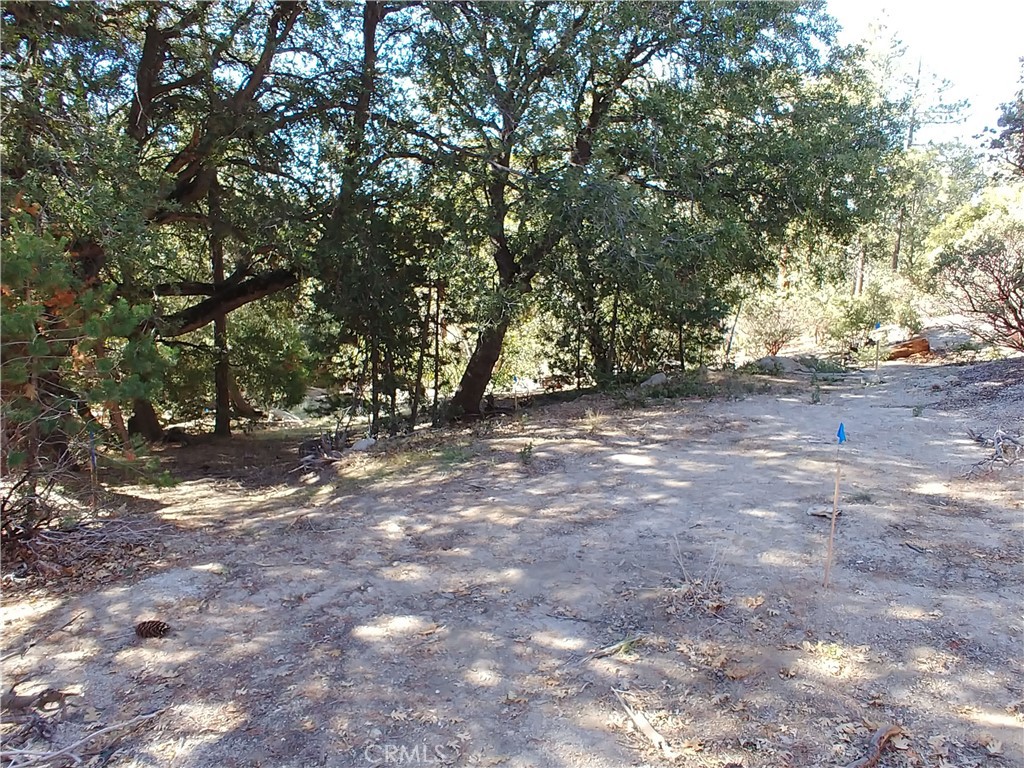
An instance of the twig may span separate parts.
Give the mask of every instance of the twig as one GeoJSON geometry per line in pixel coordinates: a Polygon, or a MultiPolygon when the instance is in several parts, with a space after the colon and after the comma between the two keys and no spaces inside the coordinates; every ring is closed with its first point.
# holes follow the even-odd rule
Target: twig
{"type": "Polygon", "coordinates": [[[20,757],[29,757],[27,761],[16,763],[17,768],[28,768],[32,766],[41,766],[60,757],[68,757],[76,763],[82,762],[82,758],[75,754],[74,751],[97,737],[115,730],[134,726],[151,719],[162,713],[164,708],[147,714],[141,715],[123,723],[116,724],[102,728],[60,750],[53,752],[39,752],[10,748],[0,749],[0,759],[13,761],[20,757]]]}
{"type": "Polygon", "coordinates": [[[308,559],[296,559],[286,563],[267,563],[259,562],[253,563],[259,567],[276,567],[297,566],[309,564],[310,560],[308,559]]]}
{"type": "Polygon", "coordinates": [[[989,447],[993,449],[992,455],[974,464],[968,472],[969,477],[979,470],[991,468],[995,464],[1001,462],[1007,465],[1011,465],[1024,454],[1024,444],[1021,440],[1019,435],[1012,435],[1001,428],[994,431],[992,438],[986,438],[983,433],[975,433],[972,429],[967,430],[968,434],[974,442],[985,447],[989,447]]]}
{"type": "Polygon", "coordinates": [[[22,656],[35,645],[36,645],[37,641],[32,641],[18,651],[13,651],[7,654],[0,658],[0,663],[14,657],[18,656],[22,656]]]}
{"type": "Polygon", "coordinates": [[[877,764],[886,745],[890,739],[902,733],[902,729],[898,726],[894,725],[886,725],[876,730],[869,743],[869,754],[847,765],[846,768],[874,768],[877,764]]]}
{"type": "Polygon", "coordinates": [[[86,614],[86,611],[82,611],[76,615],[59,627],[56,631],[62,631],[78,620],[80,618],[86,614]]]}
{"type": "Polygon", "coordinates": [[[625,699],[619,690],[611,688],[619,703],[627,715],[653,746],[670,759],[675,758],[677,754],[670,747],[667,741],[651,724],[644,714],[633,709],[625,699]]]}

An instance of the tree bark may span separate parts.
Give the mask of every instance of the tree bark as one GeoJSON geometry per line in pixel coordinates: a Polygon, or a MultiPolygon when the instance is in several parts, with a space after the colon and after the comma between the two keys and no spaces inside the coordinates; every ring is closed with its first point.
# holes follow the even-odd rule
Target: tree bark
{"type": "Polygon", "coordinates": [[[161,318],[152,318],[143,322],[136,331],[142,333],[156,329],[160,336],[167,338],[183,335],[208,325],[220,314],[226,314],[253,301],[281,291],[296,284],[300,276],[292,269],[283,268],[264,273],[237,283],[227,283],[214,295],[186,309],[161,318]]]}
{"type": "Polygon", "coordinates": [[[906,215],[906,205],[904,201],[900,206],[898,213],[895,242],[891,258],[891,270],[896,273],[899,269],[902,244],[906,215]]]}
{"type": "Polygon", "coordinates": [[[613,309],[612,313],[609,348],[610,366],[609,375],[614,376],[617,365],[617,351],[620,299],[621,291],[620,286],[616,284],[613,301],[613,309]]]}
{"type": "Polygon", "coordinates": [[[379,431],[380,393],[380,379],[379,375],[380,361],[380,356],[378,340],[375,334],[371,340],[370,365],[371,389],[371,405],[370,436],[376,437],[379,431]]]}
{"type": "Polygon", "coordinates": [[[867,256],[866,252],[867,248],[865,243],[861,243],[856,262],[852,293],[854,297],[860,296],[863,290],[865,273],[865,268],[867,256]]]}
{"type": "Polygon", "coordinates": [[[127,427],[129,434],[138,434],[150,442],[156,442],[162,440],[164,436],[164,431],[160,424],[159,419],[152,405],[148,400],[137,398],[133,402],[134,413],[128,421],[127,427]]]}
{"type": "Polygon", "coordinates": [[[422,323],[415,379],[413,385],[411,396],[410,430],[415,430],[419,407],[426,352],[429,341],[429,332],[433,295],[432,286],[428,286],[427,301],[422,323]]]}
{"type": "Polygon", "coordinates": [[[242,417],[250,419],[257,419],[265,416],[262,412],[246,401],[237,383],[233,370],[232,368],[229,373],[229,384],[230,402],[234,413],[242,417]]]}
{"type": "Polygon", "coordinates": [[[495,366],[501,354],[504,339],[509,327],[509,319],[504,319],[495,325],[487,328],[481,333],[452,401],[453,412],[457,413],[477,415],[481,414],[481,402],[495,366]]]}
{"type": "MultiPolygon", "coordinates": [[[[215,357],[214,372],[215,394],[215,418],[214,435],[230,436],[231,404],[231,375],[228,345],[227,317],[225,312],[219,312],[214,317],[214,339],[215,357]]],[[[215,180],[210,189],[208,197],[210,228],[210,241],[211,267],[215,289],[225,284],[223,229],[224,218],[220,203],[218,186],[215,180]]]]}
{"type": "Polygon", "coordinates": [[[444,296],[444,283],[438,279],[436,286],[436,302],[434,320],[434,358],[433,381],[432,418],[432,422],[436,427],[439,422],[439,395],[440,353],[440,338],[442,333],[441,324],[441,307],[444,296]]]}

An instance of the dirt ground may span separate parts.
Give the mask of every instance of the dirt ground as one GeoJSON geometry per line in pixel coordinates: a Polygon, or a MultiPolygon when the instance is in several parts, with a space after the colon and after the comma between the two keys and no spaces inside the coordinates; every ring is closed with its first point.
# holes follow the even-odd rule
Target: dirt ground
{"type": "Polygon", "coordinates": [[[986,454],[965,432],[1024,428],[1024,364],[1021,360],[967,367],[937,364],[886,363],[879,384],[869,374],[772,377],[772,391],[739,399],[673,400],[627,409],[596,396],[466,428],[389,441],[316,476],[296,472],[295,436],[261,432],[222,443],[165,450],[164,462],[185,481],[170,489],[120,488],[121,518],[163,525],[160,548],[145,548],[73,588],[7,586],[3,609],[5,686],[20,680],[19,694],[51,687],[75,693],[47,742],[37,739],[24,749],[55,750],[94,734],[77,752],[93,765],[182,767],[451,765],[553,768],[846,766],[865,756],[874,729],[894,723],[903,733],[888,742],[877,767],[1024,766],[1024,537],[1024,463],[965,476],[986,454]],[[837,455],[841,466],[841,497],[830,588],[822,586],[830,521],[831,510],[837,455]],[[143,619],[164,619],[174,630],[164,639],[138,640],[131,627],[143,619]],[[156,711],[155,717],[103,735],[96,731],[156,711]],[[849,441],[837,449],[836,430],[842,421],[849,441]]]}

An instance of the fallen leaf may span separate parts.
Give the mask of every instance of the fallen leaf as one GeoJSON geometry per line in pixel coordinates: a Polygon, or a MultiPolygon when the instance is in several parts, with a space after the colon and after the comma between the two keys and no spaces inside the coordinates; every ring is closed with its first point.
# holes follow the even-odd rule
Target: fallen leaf
{"type": "Polygon", "coordinates": [[[740,680],[749,676],[756,671],[756,666],[752,665],[744,665],[735,663],[727,666],[724,671],[725,675],[732,680],[740,680]]]}
{"type": "Polygon", "coordinates": [[[904,751],[910,748],[910,742],[904,735],[898,735],[893,737],[890,741],[892,747],[898,750],[904,751]]]}
{"type": "Polygon", "coordinates": [[[990,755],[1000,755],[1003,751],[1003,745],[998,739],[986,734],[980,740],[981,745],[983,746],[990,755]]]}

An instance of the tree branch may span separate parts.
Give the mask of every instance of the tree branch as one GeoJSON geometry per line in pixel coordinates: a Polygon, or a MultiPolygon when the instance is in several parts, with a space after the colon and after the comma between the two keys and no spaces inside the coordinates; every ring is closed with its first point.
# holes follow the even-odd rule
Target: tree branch
{"type": "Polygon", "coordinates": [[[201,328],[210,323],[219,315],[228,313],[256,300],[281,291],[296,284],[300,278],[295,270],[285,268],[258,275],[238,283],[225,283],[209,298],[191,307],[161,318],[152,318],[142,323],[136,330],[141,333],[156,331],[161,337],[168,338],[182,335],[201,328]]]}

